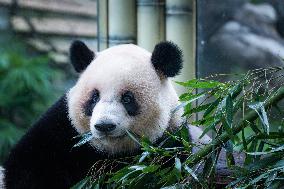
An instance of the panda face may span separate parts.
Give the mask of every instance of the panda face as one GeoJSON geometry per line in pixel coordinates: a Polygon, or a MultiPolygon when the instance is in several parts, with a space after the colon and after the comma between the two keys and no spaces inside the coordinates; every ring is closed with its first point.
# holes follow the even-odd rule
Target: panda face
{"type": "Polygon", "coordinates": [[[153,142],[162,135],[172,122],[172,117],[171,112],[176,106],[178,102],[177,96],[169,80],[157,71],[153,66],[151,62],[151,54],[145,50],[134,45],[120,45],[103,51],[97,54],[95,58],[81,74],[77,84],[68,92],[68,100],[69,116],[74,126],[79,133],[92,132],[94,138],[91,143],[98,149],[112,153],[135,150],[138,146],[128,135],[126,131],[130,131],[138,136],[144,136],[148,138],[153,142]]]}

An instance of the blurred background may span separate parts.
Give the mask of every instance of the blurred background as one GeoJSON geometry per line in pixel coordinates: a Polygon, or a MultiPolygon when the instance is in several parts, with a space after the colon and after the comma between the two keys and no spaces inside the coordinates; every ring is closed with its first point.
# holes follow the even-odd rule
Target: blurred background
{"type": "MultiPolygon", "coordinates": [[[[75,39],[83,40],[91,48],[96,51],[100,51],[111,46],[124,43],[133,43],[152,51],[156,43],[166,40],[170,40],[176,43],[183,49],[185,62],[182,74],[174,80],[183,81],[197,77],[205,77],[218,73],[242,73],[249,69],[274,66],[283,66],[284,48],[284,1],[276,0],[157,0],[6,0],[0,0],[0,164],[2,164],[10,149],[36,120],[56,99],[62,95],[74,84],[77,76],[69,64],[68,51],[71,41],[75,39]]],[[[176,87],[180,94],[184,89],[176,87]]]]}

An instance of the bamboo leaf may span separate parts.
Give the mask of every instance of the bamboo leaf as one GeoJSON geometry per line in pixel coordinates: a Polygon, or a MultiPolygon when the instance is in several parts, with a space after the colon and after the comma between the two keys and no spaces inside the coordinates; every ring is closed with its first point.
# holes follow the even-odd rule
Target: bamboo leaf
{"type": "Polygon", "coordinates": [[[186,104],[186,106],[184,106],[184,112],[182,116],[183,117],[189,115],[188,112],[190,112],[192,105],[193,104],[190,103],[186,104]]]}
{"type": "Polygon", "coordinates": [[[247,123],[253,131],[257,134],[262,133],[257,126],[253,123],[247,122],[247,123]]]}
{"type": "Polygon", "coordinates": [[[207,80],[203,80],[193,79],[194,80],[190,80],[186,82],[182,82],[174,81],[178,84],[182,86],[187,87],[198,89],[198,88],[202,89],[201,88],[205,89],[208,88],[212,88],[216,87],[220,85],[224,85],[223,83],[216,81],[207,80]]]}
{"type": "Polygon", "coordinates": [[[226,122],[227,122],[229,127],[232,128],[233,116],[233,102],[231,96],[232,95],[228,95],[226,99],[226,105],[225,109],[226,115],[226,122]]]}
{"type": "Polygon", "coordinates": [[[204,113],[203,117],[206,117],[217,107],[221,100],[221,98],[219,98],[213,102],[206,110],[204,113]]]}
{"type": "Polygon", "coordinates": [[[133,165],[135,166],[130,166],[129,169],[132,170],[138,171],[143,170],[147,167],[144,165],[133,165]]]}
{"type": "Polygon", "coordinates": [[[82,138],[78,143],[73,146],[74,147],[79,147],[87,143],[93,139],[93,136],[91,132],[88,132],[84,134],[83,133],[82,138]]]}
{"type": "Polygon", "coordinates": [[[193,108],[190,109],[189,112],[185,112],[185,114],[189,114],[201,112],[207,110],[212,103],[207,103],[209,104],[199,105],[197,107],[193,108]]]}
{"type": "Polygon", "coordinates": [[[265,155],[270,154],[276,152],[283,151],[284,149],[284,145],[281,146],[277,148],[274,148],[273,150],[265,152],[247,152],[247,154],[252,155],[265,155]]]}
{"type": "Polygon", "coordinates": [[[72,187],[70,188],[73,189],[88,189],[92,188],[90,187],[90,183],[91,177],[89,177],[91,176],[87,177],[82,180],[72,187]],[[88,184],[89,186],[87,186],[88,184]]]}
{"type": "Polygon", "coordinates": [[[256,102],[258,103],[253,103],[249,105],[249,108],[253,109],[254,110],[255,110],[259,117],[263,125],[264,129],[264,130],[268,135],[269,133],[269,126],[270,128],[269,124],[267,114],[264,107],[264,102],[256,102]]]}
{"type": "Polygon", "coordinates": [[[222,120],[222,125],[226,132],[230,135],[230,139],[233,140],[235,136],[234,137],[233,131],[229,124],[228,123],[225,119],[226,118],[222,118],[221,122],[222,120]]]}
{"type": "Polygon", "coordinates": [[[145,167],[143,170],[142,169],[143,173],[151,173],[157,171],[160,167],[160,165],[152,165],[145,167]]]}
{"type": "Polygon", "coordinates": [[[235,160],[233,154],[233,145],[231,141],[229,141],[225,143],[226,154],[226,158],[227,166],[230,167],[234,166],[235,164],[235,160]]]}
{"type": "Polygon", "coordinates": [[[175,167],[180,173],[181,171],[181,162],[179,158],[177,156],[175,159],[175,167]]]}
{"type": "Polygon", "coordinates": [[[142,155],[139,160],[139,163],[143,162],[146,158],[147,157],[151,154],[147,151],[146,151],[142,153],[142,155]]]}
{"type": "Polygon", "coordinates": [[[188,104],[185,102],[184,102],[180,104],[173,110],[172,109],[172,114],[175,113],[182,108],[188,104]]]}
{"type": "Polygon", "coordinates": [[[247,141],[245,137],[245,132],[243,128],[242,130],[242,141],[244,150],[247,151],[247,141]]]}
{"type": "Polygon", "coordinates": [[[137,138],[138,138],[135,134],[128,130],[125,130],[129,137],[134,141],[141,146],[142,146],[142,145],[137,138]]]}
{"type": "Polygon", "coordinates": [[[206,92],[202,92],[202,93],[195,94],[187,93],[180,96],[180,101],[186,101],[188,103],[194,102],[195,101],[202,97],[203,97],[207,94],[206,92]]]}
{"type": "Polygon", "coordinates": [[[183,126],[180,130],[180,135],[182,139],[188,142],[190,138],[189,133],[189,129],[187,124],[183,126]]]}
{"type": "Polygon", "coordinates": [[[219,122],[219,120],[215,120],[211,125],[206,127],[199,138],[200,139],[211,130],[214,130],[217,125],[219,122]]]}
{"type": "Polygon", "coordinates": [[[197,181],[199,182],[199,180],[196,174],[195,173],[189,166],[185,165],[184,164],[184,169],[197,181]]]}
{"type": "Polygon", "coordinates": [[[265,187],[268,188],[271,186],[272,182],[276,179],[277,175],[277,171],[274,171],[270,173],[267,178],[265,182],[265,187]]]}

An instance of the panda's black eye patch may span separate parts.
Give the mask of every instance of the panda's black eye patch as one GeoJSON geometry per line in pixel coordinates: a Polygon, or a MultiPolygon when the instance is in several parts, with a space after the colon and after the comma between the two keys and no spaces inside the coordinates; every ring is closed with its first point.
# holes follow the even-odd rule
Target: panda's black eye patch
{"type": "Polygon", "coordinates": [[[93,109],[97,103],[100,99],[99,91],[98,90],[94,90],[88,100],[85,104],[84,111],[87,116],[91,116],[92,114],[93,109]]]}
{"type": "Polygon", "coordinates": [[[121,98],[121,102],[125,108],[127,112],[130,116],[136,116],[138,114],[139,110],[139,108],[138,103],[137,103],[133,93],[130,91],[126,91],[126,92],[122,94],[121,98]]]}

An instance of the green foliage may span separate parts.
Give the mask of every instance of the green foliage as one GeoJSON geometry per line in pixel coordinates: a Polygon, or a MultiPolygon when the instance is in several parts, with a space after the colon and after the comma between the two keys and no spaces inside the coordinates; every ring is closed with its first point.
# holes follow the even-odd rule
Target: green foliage
{"type": "Polygon", "coordinates": [[[239,80],[224,82],[220,82],[211,78],[181,82],[176,82],[187,88],[187,92],[180,96],[181,105],[177,109],[184,107],[185,112],[183,116],[188,119],[194,114],[198,113],[198,119],[191,124],[202,127],[204,131],[201,137],[209,132],[214,134],[211,143],[204,145],[193,143],[189,140],[188,126],[185,122],[177,133],[168,133],[168,137],[159,144],[153,144],[144,138],[138,138],[128,131],[129,137],[141,145],[143,154],[132,157],[132,163],[117,171],[112,171],[98,175],[90,174],[85,180],[85,185],[80,185],[81,189],[85,187],[126,188],[210,188],[214,187],[214,177],[217,169],[216,165],[219,158],[221,148],[225,148],[228,168],[233,171],[232,181],[226,188],[280,188],[284,183],[284,150],[283,113],[280,101],[284,98],[283,76],[283,67],[273,67],[275,68],[259,69],[250,71],[246,74],[240,76],[239,80]],[[233,152],[241,152],[245,153],[244,165],[235,165],[233,152]],[[192,148],[198,149],[197,153],[192,153],[192,148]],[[172,144],[181,144],[176,146],[172,144]],[[194,106],[197,101],[198,105],[194,106]]]}
{"type": "Polygon", "coordinates": [[[11,148],[36,119],[56,97],[55,89],[52,83],[59,76],[59,72],[54,71],[48,64],[49,60],[48,57],[44,56],[33,55],[27,52],[24,46],[20,45],[13,45],[1,50],[0,57],[0,133],[0,164],[3,162],[11,148]]]}

